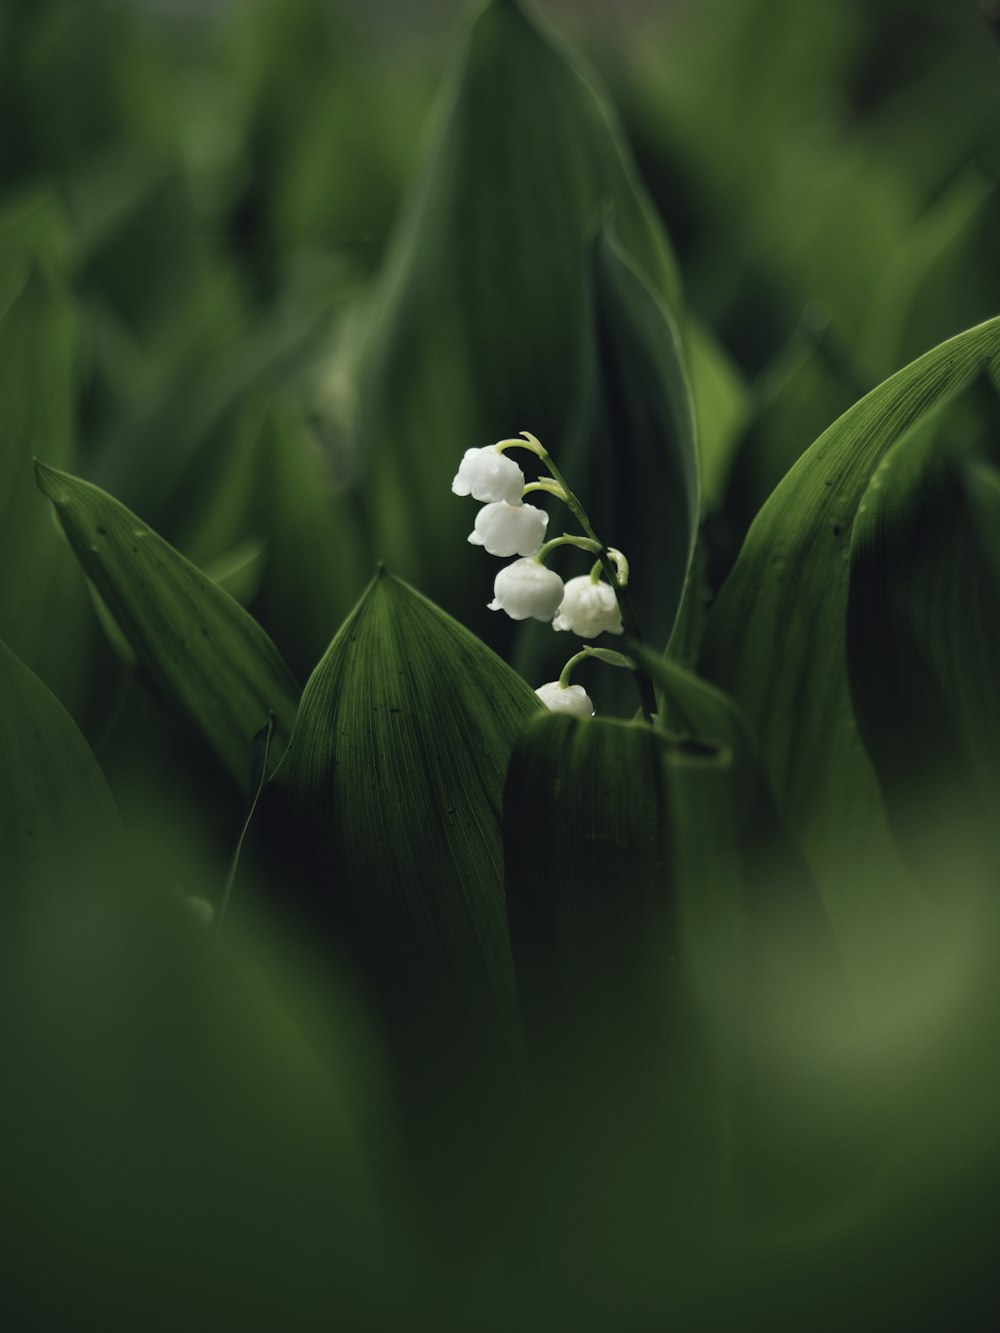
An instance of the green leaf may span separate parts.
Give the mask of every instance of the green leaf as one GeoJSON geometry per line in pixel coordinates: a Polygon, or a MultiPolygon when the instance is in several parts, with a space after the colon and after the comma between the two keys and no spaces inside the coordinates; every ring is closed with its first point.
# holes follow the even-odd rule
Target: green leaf
{"type": "Polygon", "coordinates": [[[115,804],[95,758],[67,712],[43,684],[0,639],[0,863],[3,867],[3,887],[8,893],[56,886],[69,875],[77,882],[110,865],[115,854],[121,850],[121,828],[115,804]]]}
{"type": "Polygon", "coordinates": [[[931,351],[873,391],[836,421],[796,464],[759,513],[710,616],[702,662],[706,674],[732,694],[751,723],[785,822],[806,848],[840,938],[859,967],[882,968],[887,937],[904,947],[908,920],[921,912],[898,872],[898,858],[889,838],[874,773],[860,744],[849,697],[846,658],[846,624],[850,535],[856,512],[872,476],[887,451],[939,402],[968,383],[987,360],[1000,366],[1000,318],[973,329],[931,351]]]}
{"type": "Polygon", "coordinates": [[[276,743],[288,740],[300,693],[285,663],[264,631],[236,602],[125,507],[93,485],[38,462],[36,469],[39,488],[51,501],[73,549],[153,685],[168,703],[188,718],[241,785],[247,784],[251,741],[272,711],[277,717],[276,743]]]}
{"type": "Polygon", "coordinates": [[[585,308],[585,240],[610,199],[620,241],[660,299],[675,309],[678,283],[666,239],[651,213],[612,115],[575,59],[549,38],[515,0],[491,0],[476,21],[457,74],[439,108],[432,147],[403,219],[375,306],[360,382],[360,426],[380,556],[448,603],[450,609],[485,605],[475,561],[457,559],[471,525],[470,511],[450,495],[449,484],[465,449],[530,429],[558,458],[576,396],[585,308]]]}
{"type": "Polygon", "coordinates": [[[1000,521],[998,475],[982,460],[966,462],[977,439],[997,457],[998,402],[994,389],[986,387],[988,414],[974,417],[975,396],[967,393],[931,415],[886,453],[861,502],[852,532],[847,646],[852,700],[862,736],[877,773],[893,826],[918,872],[945,886],[955,882],[956,856],[997,855],[1000,830],[996,813],[1000,792],[1000,584],[981,533],[996,544],[1000,521]]]}
{"type": "Polygon", "coordinates": [[[1000,201],[993,178],[976,163],[970,163],[901,239],[872,297],[855,353],[856,363],[875,378],[887,375],[928,346],[992,314],[1000,303],[1000,288],[991,265],[982,261],[995,235],[1000,201]]]}
{"type": "MultiPolygon", "coordinates": [[[[698,463],[690,388],[674,320],[605,225],[595,240],[592,255],[592,362],[586,375],[580,433],[562,469],[601,539],[626,553],[630,566],[628,590],[645,640],[665,646],[672,635],[685,589],[697,534],[700,509],[698,463]]],[[[517,638],[515,661],[529,679],[556,679],[567,647],[561,638],[536,624],[527,624],[517,638]]],[[[605,679],[597,682],[598,712],[628,714],[635,709],[635,689],[630,681],[605,679]]],[[[565,555],[565,563],[578,562],[581,557],[565,555]]]]}
{"type": "Polygon", "coordinates": [[[555,1006],[552,1037],[557,1043],[563,1022],[574,1011],[582,1028],[599,1021],[609,1001],[624,1009],[641,1002],[651,983],[667,975],[670,944],[669,842],[664,819],[665,798],[661,754],[665,742],[647,726],[599,718],[589,722],[548,713],[533,721],[520,737],[511,759],[504,796],[505,870],[512,947],[532,1025],[546,1019],[545,1010],[555,1006]]]}
{"type": "Polygon", "coordinates": [[[859,383],[848,369],[829,328],[807,317],[755,382],[755,408],[738,445],[726,481],[723,511],[715,527],[715,538],[724,545],[731,565],[752,522],[767,499],[824,427],[860,398],[868,385],[859,383]]]}
{"type": "Polygon", "coordinates": [[[684,324],[684,345],[691,385],[697,440],[702,501],[706,510],[713,512],[721,503],[734,452],[753,405],[752,394],[739,369],[726,350],[705,325],[690,316],[684,324]]]}
{"type": "Polygon", "coordinates": [[[606,226],[597,239],[593,254],[593,309],[597,363],[587,382],[594,385],[598,400],[587,415],[592,433],[579,460],[584,503],[601,539],[626,551],[631,568],[629,587],[644,634],[652,642],[665,645],[673,630],[694,548],[700,510],[699,473],[691,392],[677,330],[669,312],[606,226]]]}
{"type": "MultiPolygon", "coordinates": [[[[33,482],[32,455],[42,451],[61,467],[71,467],[75,451],[75,394],[80,331],[78,311],[65,285],[47,266],[31,259],[32,242],[19,237],[9,217],[0,227],[0,248],[9,262],[19,252],[24,265],[8,306],[0,316],[0,633],[19,656],[73,709],[86,689],[87,657],[81,650],[91,620],[87,600],[65,559],[45,506],[39,503],[33,482]]],[[[28,215],[42,227],[42,216],[35,210],[28,215]]]]}
{"type": "Polygon", "coordinates": [[[972,459],[965,465],[963,472],[970,511],[977,531],[982,551],[992,567],[995,576],[1000,582],[1000,470],[981,459],[972,459]]]}
{"type": "Polygon", "coordinates": [[[336,473],[346,471],[346,461],[325,450],[310,430],[299,406],[277,395],[271,402],[263,420],[265,454],[261,492],[264,511],[260,519],[268,540],[266,566],[259,594],[254,603],[255,613],[278,645],[295,672],[305,678],[311,672],[369,580],[372,561],[363,555],[366,547],[351,493],[336,473]]]}
{"type": "Polygon", "coordinates": [[[388,1005],[412,1006],[416,998],[459,1014],[466,1008],[510,1020],[513,990],[504,906],[501,837],[501,793],[508,759],[520,727],[543,707],[525,683],[481,642],[406,584],[380,570],[306,685],[291,742],[263,801],[261,816],[276,875],[332,941],[346,947],[388,1005]]]}

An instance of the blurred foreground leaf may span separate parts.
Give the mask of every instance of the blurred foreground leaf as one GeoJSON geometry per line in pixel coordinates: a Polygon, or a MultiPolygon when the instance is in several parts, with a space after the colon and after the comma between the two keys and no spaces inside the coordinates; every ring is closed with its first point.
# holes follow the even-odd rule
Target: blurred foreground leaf
{"type": "Polygon", "coordinates": [[[36,468],[39,487],[52,502],[73,549],[151,682],[166,700],[189,719],[241,785],[247,785],[251,740],[273,711],[279,723],[275,741],[282,744],[291,732],[300,690],[273,643],[255,621],[225,592],[116,500],[94,486],[38,462],[36,468]]]}
{"type": "Polygon", "coordinates": [[[381,570],[309,679],[285,759],[262,796],[259,818],[273,898],[327,949],[349,960],[378,1012],[395,1055],[397,1087],[415,1166],[439,1224],[457,1245],[469,1246],[487,1221],[479,1200],[524,1212],[525,1158],[512,1127],[523,1113],[520,1032],[504,901],[501,799],[506,766],[519,729],[543,706],[523,681],[482,643],[407,585],[381,570]]]}
{"type": "Polygon", "coordinates": [[[43,202],[8,212],[0,219],[0,633],[15,652],[76,712],[87,687],[87,659],[80,650],[90,619],[86,599],[68,567],[45,506],[38,503],[32,472],[32,457],[42,452],[61,468],[74,466],[76,389],[80,337],[80,314],[69,290],[49,265],[50,233],[59,226],[61,215],[43,202]]]}
{"type": "Polygon", "coordinates": [[[96,872],[109,869],[121,847],[121,827],[112,796],[92,752],[64,707],[0,639],[0,862],[4,892],[37,890],[47,885],[58,886],[67,875],[84,884],[96,872]]]}

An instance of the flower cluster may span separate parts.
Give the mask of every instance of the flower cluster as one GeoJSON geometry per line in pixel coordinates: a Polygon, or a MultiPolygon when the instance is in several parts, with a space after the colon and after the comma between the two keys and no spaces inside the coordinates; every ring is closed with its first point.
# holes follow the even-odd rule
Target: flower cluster
{"type": "MultiPolygon", "coordinates": [[[[516,621],[533,618],[590,640],[603,633],[623,634],[619,589],[627,582],[627,564],[623,556],[600,545],[575,496],[567,488],[548,455],[535,438],[525,433],[524,439],[499,441],[496,445],[466,450],[451,488],[459,496],[470,496],[482,504],[468,542],[484,547],[491,556],[519,557],[498,572],[489,609],[504,612],[516,621]],[[586,537],[563,536],[544,541],[550,515],[524,500],[525,493],[538,490],[565,501],[588,533],[586,537]],[[544,564],[548,553],[561,545],[575,545],[599,557],[589,573],[566,581],[544,564]],[[553,473],[527,485],[523,470],[503,452],[509,448],[521,448],[536,454],[553,473]],[[603,565],[610,559],[618,575],[614,586],[600,577],[603,565]]],[[[593,716],[593,704],[581,686],[569,684],[565,670],[560,680],[544,685],[536,692],[549,709],[583,717],[593,716]]]]}

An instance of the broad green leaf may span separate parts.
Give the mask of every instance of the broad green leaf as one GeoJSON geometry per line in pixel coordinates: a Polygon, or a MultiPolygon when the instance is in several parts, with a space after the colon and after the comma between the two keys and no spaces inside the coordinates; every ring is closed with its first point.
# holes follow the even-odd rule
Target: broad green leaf
{"type": "Polygon", "coordinates": [[[731,693],[750,722],[785,821],[804,846],[819,881],[834,925],[852,961],[872,972],[881,965],[885,937],[905,946],[909,921],[921,911],[900,879],[896,853],[889,838],[874,773],[859,741],[848,690],[845,639],[851,527],[869,481],[887,451],[937,404],[966,385],[987,361],[1000,367],[1000,318],[969,331],[935,349],[881,385],[837,420],[796,464],[759,513],[712,611],[702,660],[705,673],[731,693]]]}
{"type": "Polygon", "coordinates": [[[276,876],[296,895],[302,910],[381,987],[380,996],[390,1007],[421,1001],[451,1010],[454,1018],[467,1008],[509,1021],[513,990],[504,906],[500,799],[508,759],[520,727],[543,706],[520,678],[470,633],[401,581],[380,570],[306,685],[289,748],[264,796],[261,814],[276,876]]]}
{"type": "Polygon", "coordinates": [[[81,882],[110,866],[121,849],[122,832],[114,801],[91,750],[63,706],[0,639],[0,860],[3,888],[7,894],[58,885],[68,875],[81,882]]]}
{"type": "Polygon", "coordinates": [[[290,733],[299,697],[298,687],[276,648],[258,624],[226,593],[119,502],[91,484],[40,463],[36,465],[39,488],[52,502],[74,552],[130,645],[150,681],[167,702],[187,717],[241,785],[248,782],[251,741],[272,711],[276,716],[278,752],[290,733]]]}
{"type": "Polygon", "coordinates": [[[310,931],[321,947],[348,960],[357,974],[393,1048],[400,1108],[419,1171],[441,1226],[468,1239],[469,1201],[485,1190],[498,1205],[518,1195],[525,1167],[511,1128],[523,1113],[521,1040],[504,898],[501,804],[505,771],[517,733],[543,707],[528,686],[479,640],[407,585],[381,570],[335,638],[306,686],[290,745],[274,778],[263,792],[257,821],[273,896],[290,922],[310,931]]]}
{"type": "Polygon", "coordinates": [[[996,473],[985,460],[967,461],[977,443],[998,457],[997,408],[984,420],[973,416],[974,395],[967,394],[932,414],[886,453],[861,502],[852,532],[847,647],[852,701],[866,748],[876,769],[893,826],[917,870],[946,886],[956,878],[956,838],[963,839],[968,860],[997,848],[997,804],[1000,794],[1000,582],[980,539],[975,503],[992,501],[992,513],[980,511],[982,531],[996,543],[1000,522],[996,473]]]}
{"type": "MultiPolygon", "coordinates": [[[[668,244],[647,203],[610,112],[572,57],[547,36],[516,0],[491,0],[475,22],[461,64],[438,110],[433,142],[400,226],[376,299],[362,365],[359,428],[369,479],[379,555],[454,608],[484,606],[481,574],[463,546],[472,522],[469,509],[450,495],[449,484],[465,449],[528,429],[559,457],[576,395],[585,309],[585,242],[608,201],[613,202],[619,240],[659,298],[675,309],[678,286],[668,244]]],[[[484,634],[498,630],[481,611],[484,634]]]]}

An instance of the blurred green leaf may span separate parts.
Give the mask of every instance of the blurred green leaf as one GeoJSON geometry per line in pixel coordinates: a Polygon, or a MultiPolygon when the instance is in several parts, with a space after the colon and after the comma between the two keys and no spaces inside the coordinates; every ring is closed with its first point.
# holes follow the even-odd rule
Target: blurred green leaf
{"type": "Polygon", "coordinates": [[[296,712],[300,692],[285,663],[264,631],[236,602],[125,507],[93,485],[40,463],[36,464],[39,488],[51,501],[77,557],[127,639],[150,681],[167,701],[187,717],[241,785],[247,785],[251,740],[273,710],[278,720],[277,741],[288,739],[296,712]]]}
{"type": "Polygon", "coordinates": [[[1000,401],[992,387],[982,385],[981,394],[965,393],[928,416],[889,450],[874,473],[858,509],[852,532],[847,648],[852,704],[895,828],[915,866],[934,882],[946,884],[954,872],[955,838],[964,843],[969,860],[1000,849],[996,811],[1000,792],[1000,587],[988,547],[984,552],[973,506],[980,501],[982,530],[995,544],[1000,527],[997,474],[986,461],[968,462],[979,440],[995,461],[1000,453],[1000,401]],[[992,399],[992,410],[975,416],[979,399],[992,399]]]}
{"type": "Polygon", "coordinates": [[[253,610],[297,674],[306,679],[322,656],[334,634],[353,607],[368,580],[371,567],[365,556],[367,547],[354,496],[348,487],[349,471],[340,440],[326,441],[309,426],[301,407],[287,395],[275,395],[263,417],[263,457],[260,470],[260,525],[267,534],[266,566],[253,610]]]}
{"type": "Polygon", "coordinates": [[[1000,304],[1000,285],[991,264],[982,260],[996,234],[999,203],[996,181],[979,167],[970,163],[903,236],[872,296],[855,352],[856,364],[876,381],[887,376],[928,347],[994,314],[1000,304]]]}
{"type": "Polygon", "coordinates": [[[977,531],[982,551],[992,567],[995,576],[1000,582],[1000,473],[995,466],[981,459],[970,459],[963,472],[972,519],[977,531]]]}
{"type": "Polygon", "coordinates": [[[738,441],[725,480],[725,495],[714,535],[725,545],[727,558],[731,564],[754,518],[769,496],[825,426],[862,396],[864,386],[855,379],[828,328],[807,315],[788,341],[754,383],[754,399],[746,427],[738,441]]]}
{"type": "Polygon", "coordinates": [[[287,753],[264,796],[261,813],[278,880],[298,894],[303,911],[349,951],[390,1003],[400,994],[461,1013],[467,1007],[510,1021],[513,989],[504,907],[500,815],[501,793],[508,757],[520,727],[543,706],[524,682],[484,645],[409,586],[381,570],[309,679],[287,753]]]}
{"type": "Polygon", "coordinates": [[[32,456],[43,452],[62,468],[74,462],[77,364],[79,351],[79,312],[69,291],[46,263],[50,212],[33,208],[28,216],[38,224],[38,236],[9,218],[0,227],[0,256],[21,274],[7,309],[0,314],[0,632],[19,656],[76,712],[80,711],[89,680],[89,612],[83,591],[69,570],[45,506],[39,503],[32,472],[32,456]]]}
{"type": "Polygon", "coordinates": [[[668,642],[676,619],[694,547],[700,511],[699,468],[690,385],[677,330],[669,312],[606,226],[597,238],[593,254],[593,294],[596,366],[584,379],[598,398],[585,413],[590,432],[576,470],[585,475],[580,494],[601,539],[624,550],[630,561],[629,588],[645,637],[662,646],[668,642]]]}
{"type": "MultiPolygon", "coordinates": [[[[325,977],[279,942],[241,932],[208,930],[182,903],[125,877],[95,893],[34,894],[13,926],[8,916],[0,945],[0,980],[4,999],[0,1043],[7,1078],[19,1091],[0,1105],[0,1134],[21,1146],[5,1173],[3,1210],[11,1275],[4,1308],[19,1327],[191,1328],[343,1322],[348,1328],[395,1327],[400,1287],[410,1286],[409,1240],[395,1222],[398,1192],[378,1048],[346,988],[328,969],[325,977]],[[114,1294],[109,1294],[108,1257],[113,1254],[114,1294]]],[[[66,762],[62,745],[51,759],[66,762]]],[[[73,879],[52,887],[76,889],[73,879]]]]}
{"type": "MultiPolygon", "coordinates": [[[[670,313],[621,248],[607,223],[594,241],[591,257],[592,345],[580,412],[581,429],[562,469],[601,539],[625,552],[630,566],[628,589],[645,639],[665,647],[674,629],[690,569],[700,515],[699,470],[690,384],[676,327],[670,313]]],[[[568,652],[566,641],[534,623],[522,628],[517,645],[516,665],[531,679],[555,679],[568,652]]],[[[634,686],[627,679],[600,680],[595,699],[601,712],[627,713],[635,708],[634,686]]]]}
{"type": "Polygon", "coordinates": [[[647,726],[606,719],[582,720],[549,714],[537,717],[519,738],[511,758],[504,795],[504,864],[511,942],[524,998],[533,1023],[551,1021],[550,1041],[570,1047],[593,1025],[651,1013],[663,996],[671,969],[669,834],[667,827],[661,752],[665,742],[647,726]]]}
{"type": "Polygon", "coordinates": [[[708,512],[716,509],[721,502],[734,451],[747,418],[752,409],[752,394],[733,360],[707,327],[694,318],[685,320],[684,340],[696,428],[702,501],[708,512]]]}
{"type": "Polygon", "coordinates": [[[666,240],[646,201],[609,110],[573,62],[514,0],[491,0],[474,24],[461,65],[438,110],[434,140],[396,238],[376,300],[361,369],[359,431],[366,463],[378,554],[456,610],[483,604],[474,560],[459,560],[470,521],[448,489],[464,450],[528,428],[557,456],[566,436],[578,380],[585,295],[585,238],[609,200],[623,246],[656,293],[671,309],[677,306],[677,278],[666,240]]]}
{"type": "Polygon", "coordinates": [[[784,819],[804,845],[825,896],[826,905],[852,963],[875,970],[884,960],[885,943],[873,922],[882,922],[893,943],[905,948],[907,923],[922,912],[903,886],[872,768],[860,745],[849,696],[845,645],[850,536],[857,509],[871,478],[886,451],[939,402],[968,383],[987,360],[1000,365],[1000,320],[993,320],[939,346],[883,384],[838,419],[800,459],[759,513],[710,616],[703,658],[705,673],[732,694],[751,723],[784,819]]]}
{"type": "Polygon", "coordinates": [[[91,750],[63,706],[0,639],[0,860],[7,894],[56,887],[68,875],[80,884],[111,867],[122,842],[121,824],[112,797],[91,750]]]}

